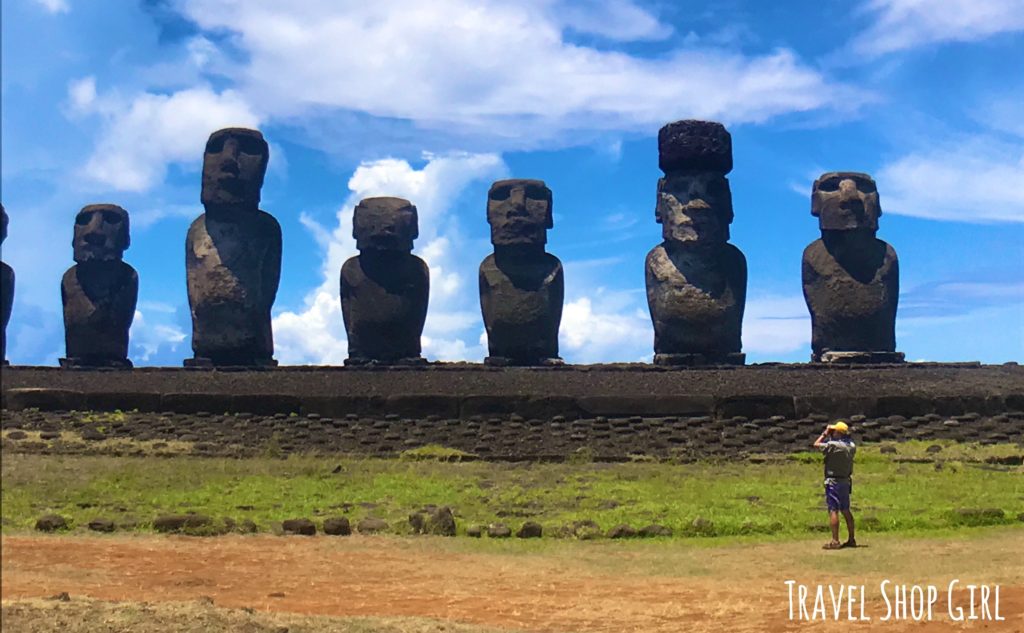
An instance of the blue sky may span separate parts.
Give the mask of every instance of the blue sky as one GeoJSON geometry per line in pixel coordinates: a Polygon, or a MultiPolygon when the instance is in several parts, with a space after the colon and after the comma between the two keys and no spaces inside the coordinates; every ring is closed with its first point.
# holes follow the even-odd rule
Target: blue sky
{"type": "Polygon", "coordinates": [[[800,253],[819,233],[810,211],[810,183],[825,170],[865,171],[876,176],[883,212],[879,237],[894,245],[902,266],[896,346],[912,360],[1001,362],[1024,359],[1024,8],[1024,0],[811,2],[587,0],[391,0],[372,3],[335,0],[4,0],[2,7],[2,200],[11,220],[2,258],[17,271],[15,306],[8,332],[8,358],[15,364],[54,364],[63,351],[59,278],[72,261],[71,238],[75,212],[89,202],[116,202],[131,212],[132,244],[125,257],[140,273],[139,303],[129,353],[137,365],[178,365],[191,354],[183,243],[188,225],[198,214],[202,150],[210,131],[236,125],[261,128],[272,148],[262,205],[283,225],[284,247],[281,287],[273,313],[277,359],[284,364],[340,364],[347,354],[338,296],[339,266],[355,252],[351,231],[352,208],[363,196],[396,195],[413,200],[421,213],[416,251],[431,266],[432,288],[423,351],[430,360],[482,360],[486,348],[477,294],[476,267],[490,249],[485,197],[491,181],[506,177],[541,178],[553,189],[555,218],[547,248],[566,264],[566,302],[561,331],[561,353],[569,362],[649,361],[654,340],[644,293],[643,256],[662,238],[654,217],[658,128],[682,117],[719,120],[731,130],[734,148],[732,242],[745,253],[750,271],[743,343],[749,362],[806,361],[810,352],[810,324],[800,285],[800,253]]]}

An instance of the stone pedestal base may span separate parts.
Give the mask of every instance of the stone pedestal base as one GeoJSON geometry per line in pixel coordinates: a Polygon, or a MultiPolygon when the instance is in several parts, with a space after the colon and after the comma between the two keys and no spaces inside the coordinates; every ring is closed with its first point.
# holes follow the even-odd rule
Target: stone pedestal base
{"type": "Polygon", "coordinates": [[[741,353],[731,353],[720,355],[690,354],[655,354],[654,359],[654,364],[661,366],[682,366],[689,367],[723,365],[745,365],[745,354],[741,353]]]}
{"type": "Polygon", "coordinates": [[[274,358],[259,360],[255,360],[249,363],[227,363],[219,364],[207,357],[196,357],[183,360],[183,366],[187,368],[210,369],[216,368],[220,369],[227,368],[247,368],[274,367],[278,366],[278,362],[274,358]]]}
{"type": "Polygon", "coordinates": [[[507,367],[511,366],[528,367],[532,366],[553,367],[562,366],[565,364],[563,359],[557,357],[526,360],[522,359],[516,359],[499,356],[487,356],[484,360],[484,365],[495,367],[507,367]]]}
{"type": "Polygon", "coordinates": [[[905,354],[897,352],[862,351],[826,351],[819,355],[812,354],[812,362],[835,364],[876,364],[899,363],[905,362],[905,354]]]}
{"type": "Polygon", "coordinates": [[[391,360],[382,360],[353,357],[346,358],[344,361],[344,366],[349,367],[393,366],[424,366],[428,364],[427,360],[421,356],[415,357],[408,357],[391,360]]]}
{"type": "Polygon", "coordinates": [[[132,362],[127,359],[118,359],[114,360],[108,359],[98,360],[86,358],[73,357],[71,358],[59,358],[59,364],[61,368],[70,369],[86,368],[91,369],[129,369],[133,368],[132,362]]]}

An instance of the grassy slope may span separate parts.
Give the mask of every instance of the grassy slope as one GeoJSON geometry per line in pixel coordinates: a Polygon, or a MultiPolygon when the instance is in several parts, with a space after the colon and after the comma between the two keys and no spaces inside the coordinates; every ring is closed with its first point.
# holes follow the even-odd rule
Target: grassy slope
{"type": "MultiPolygon", "coordinates": [[[[797,535],[824,524],[820,456],[810,453],[760,464],[746,461],[686,464],[516,464],[303,457],[236,460],[209,458],[78,457],[4,454],[2,468],[2,510],[4,531],[29,529],[39,515],[55,511],[80,526],[97,517],[138,519],[142,528],[159,513],[193,511],[237,520],[252,519],[265,531],[273,521],[297,517],[320,518],[345,515],[354,520],[370,515],[386,518],[398,533],[407,529],[406,516],[424,504],[449,505],[455,510],[461,529],[470,524],[503,521],[514,527],[526,520],[536,520],[549,529],[583,519],[595,520],[603,530],[623,522],[638,527],[654,522],[673,528],[677,534],[730,535],[750,534],[797,535]],[[714,522],[711,528],[696,531],[692,524],[698,516],[714,522]]],[[[979,446],[942,443],[943,451],[928,455],[941,463],[909,463],[899,460],[924,455],[931,442],[898,444],[899,455],[882,454],[878,445],[858,451],[853,500],[865,531],[942,529],[957,525],[954,508],[1002,508],[1010,521],[1024,511],[1024,479],[1021,467],[999,467],[977,462],[988,457],[1022,453],[1017,445],[979,446]]]]}

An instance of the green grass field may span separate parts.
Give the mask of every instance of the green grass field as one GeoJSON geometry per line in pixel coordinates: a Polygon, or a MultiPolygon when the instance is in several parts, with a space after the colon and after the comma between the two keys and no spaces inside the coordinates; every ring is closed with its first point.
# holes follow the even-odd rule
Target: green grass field
{"type": "MultiPolygon", "coordinates": [[[[13,453],[2,456],[2,518],[5,533],[31,529],[37,517],[50,511],[66,517],[78,528],[99,517],[135,523],[144,532],[157,514],[195,511],[217,519],[252,520],[264,531],[286,518],[347,516],[353,522],[370,515],[388,520],[394,533],[408,533],[407,515],[426,504],[449,505],[455,512],[461,534],[469,525],[503,522],[514,529],[528,519],[542,524],[547,534],[555,535],[560,527],[584,520],[594,521],[602,532],[622,523],[638,528],[654,523],[671,528],[676,536],[733,537],[747,535],[759,540],[800,535],[825,527],[820,455],[813,453],[739,461],[689,463],[599,463],[523,464],[441,461],[452,457],[449,452],[437,450],[438,460],[427,459],[433,452],[420,450],[417,459],[370,459],[310,456],[235,460],[181,456],[160,457],[51,456],[13,453]]],[[[882,453],[882,444],[863,448],[857,454],[853,506],[862,532],[942,530],[976,524],[1017,523],[1024,510],[1024,468],[985,462],[1024,453],[1018,445],[984,446],[938,442],[893,444],[898,453],[882,453]],[[1004,517],[960,515],[961,508],[1000,509],[1004,517]],[[925,449],[938,443],[943,450],[929,453],[925,449]]]]}

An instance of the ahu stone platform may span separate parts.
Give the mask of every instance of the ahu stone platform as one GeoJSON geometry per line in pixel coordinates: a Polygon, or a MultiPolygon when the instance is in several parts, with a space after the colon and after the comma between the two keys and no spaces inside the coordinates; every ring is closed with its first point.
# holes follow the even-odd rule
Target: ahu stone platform
{"type": "Polygon", "coordinates": [[[638,364],[520,368],[443,362],[419,367],[284,367],[255,370],[139,368],[128,371],[76,370],[41,367],[2,368],[4,449],[12,449],[9,430],[42,431],[52,442],[35,448],[58,451],[60,434],[95,440],[119,438],[194,442],[199,454],[259,454],[268,443],[285,452],[335,452],[389,455],[433,443],[492,459],[562,459],[584,449],[598,459],[615,460],[644,455],[657,458],[741,455],[806,449],[827,422],[840,418],[849,420],[859,441],[934,439],[991,442],[1024,442],[1024,368],[1017,365],[929,364],[843,366],[779,365],[685,369],[638,364]],[[118,417],[82,416],[71,412],[124,411],[118,417]]]}

